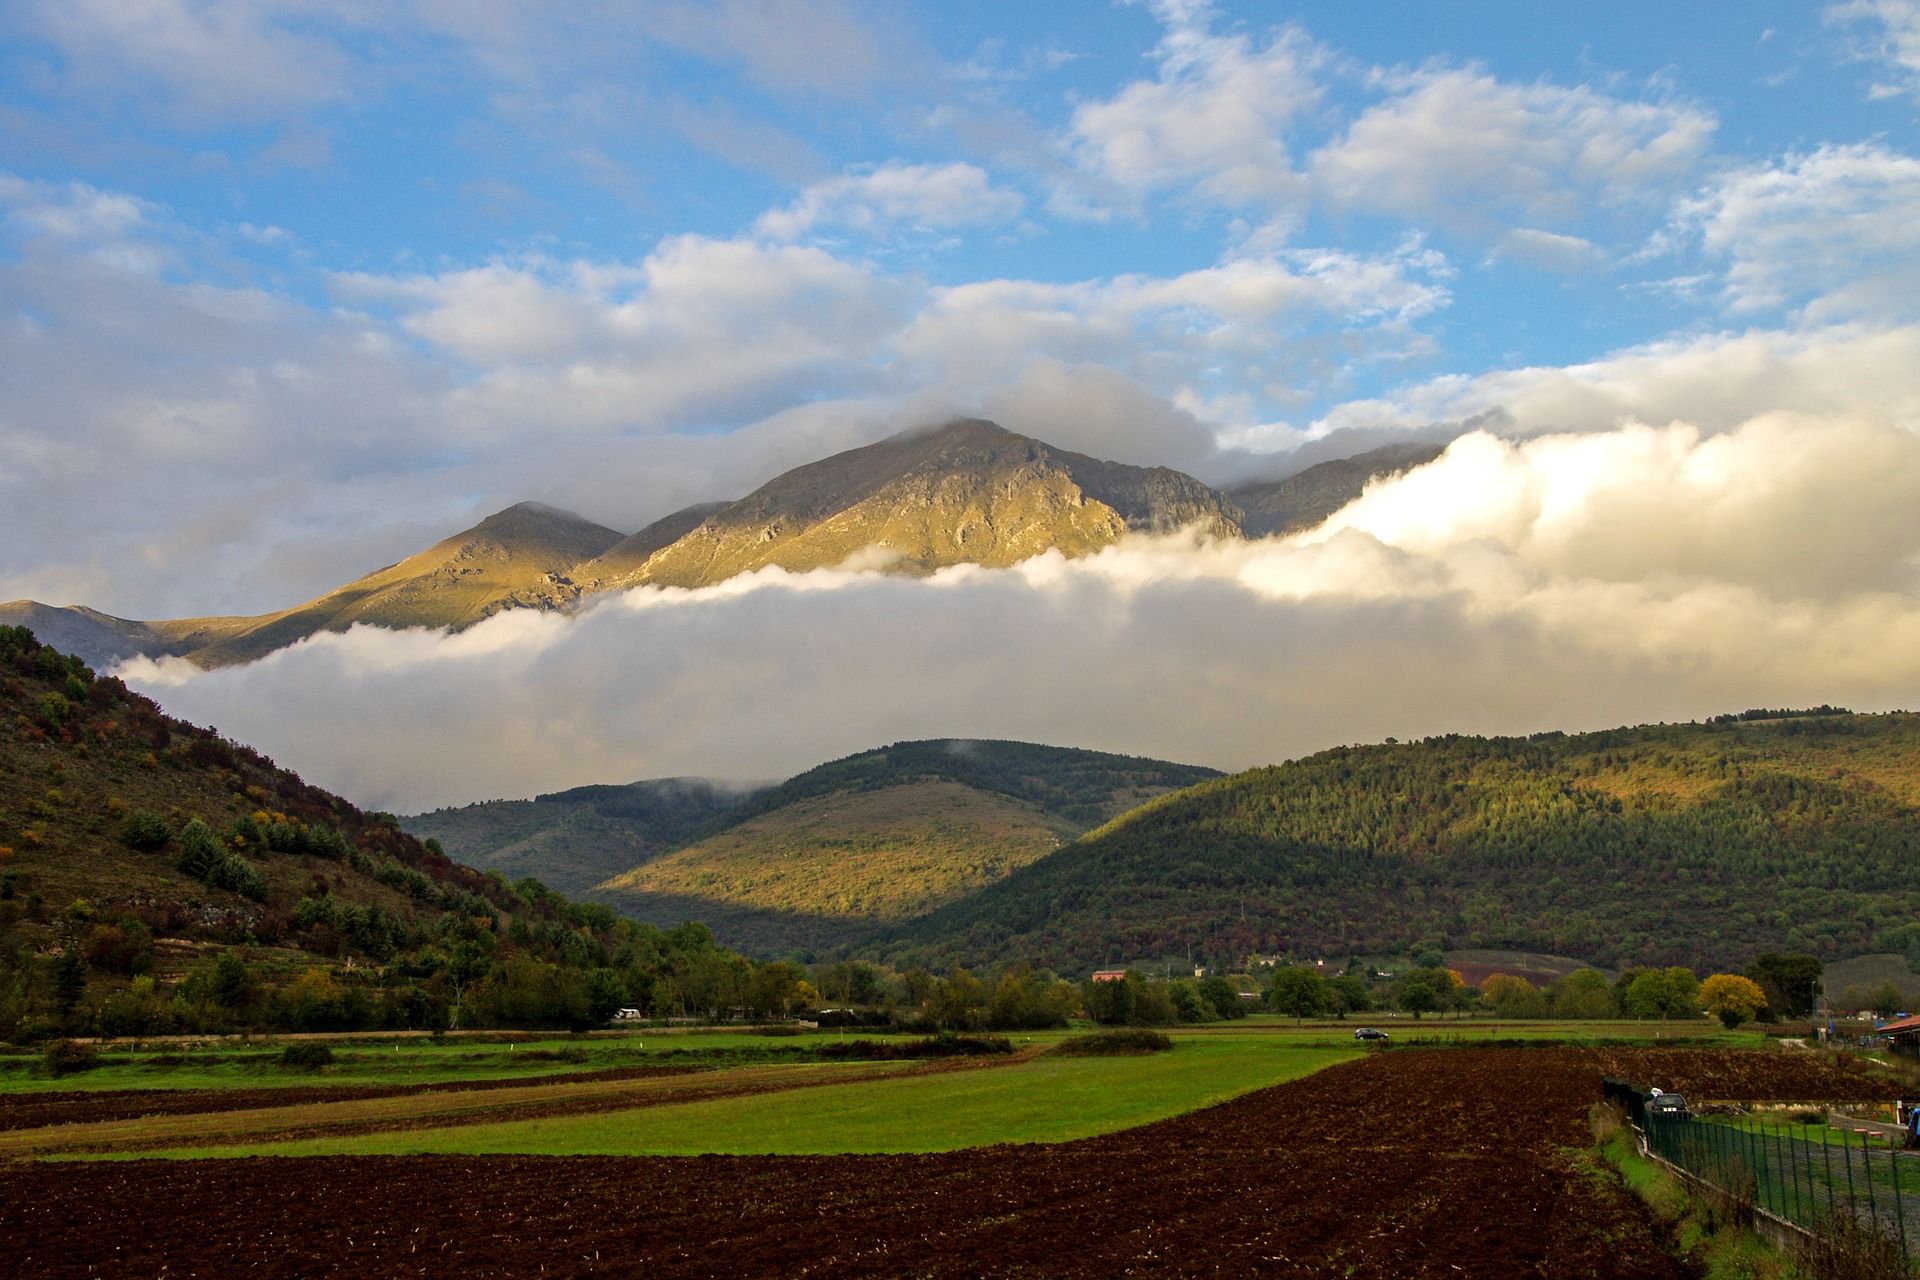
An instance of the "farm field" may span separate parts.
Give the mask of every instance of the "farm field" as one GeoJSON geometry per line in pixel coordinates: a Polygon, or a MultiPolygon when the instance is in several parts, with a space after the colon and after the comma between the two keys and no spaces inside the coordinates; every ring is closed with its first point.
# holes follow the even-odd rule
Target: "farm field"
{"type": "Polygon", "coordinates": [[[10,1232],[19,1266],[36,1275],[215,1271],[269,1276],[556,1273],[599,1276],[1195,1273],[1356,1276],[1684,1276],[1639,1203],[1586,1164],[1587,1116],[1605,1074],[1683,1080],[1701,1097],[1866,1097],[1886,1083],[1813,1054],[1701,1048],[1563,1048],[1375,1052],[1199,1111],[1074,1142],[996,1146],[923,1155],[678,1157],[340,1156],[262,1160],[15,1162],[0,1165],[0,1199],[18,1208],[10,1232]]]}
{"type": "Polygon", "coordinates": [[[1357,1055],[1351,1036],[1181,1034],[1175,1053],[1070,1059],[1044,1053],[1062,1033],[1021,1036],[1012,1055],[911,1061],[824,1062],[803,1057],[840,1038],[801,1037],[717,1047],[706,1053],[658,1049],[648,1065],[532,1079],[479,1078],[435,1085],[315,1085],[307,1088],[14,1094],[0,1108],[0,1155],[66,1152],[196,1154],[486,1152],[569,1154],[824,1153],[943,1150],[1008,1141],[1061,1141],[1146,1123],[1292,1078],[1357,1055]],[[728,1055],[777,1051],[786,1058],[732,1065],[728,1055]]]}
{"type": "Polygon", "coordinates": [[[36,1051],[0,1052],[0,1096],[57,1089],[83,1091],[249,1089],[427,1085],[600,1072],[680,1063],[698,1067],[745,1061],[792,1060],[801,1048],[860,1038],[858,1033],[816,1032],[803,1037],[773,1037],[748,1031],[651,1031],[581,1035],[489,1033],[467,1037],[398,1036],[384,1033],[278,1038],[202,1037],[102,1045],[98,1065],[87,1072],[49,1081],[36,1051]],[[322,1073],[290,1072],[279,1065],[286,1045],[309,1040],[329,1044],[335,1060],[322,1073]]]}
{"type": "Polygon", "coordinates": [[[1172,1053],[1087,1059],[1038,1056],[927,1065],[909,1073],[888,1062],[889,1072],[866,1071],[798,1097],[769,1088],[744,1088],[710,1100],[632,1110],[600,1109],[551,1117],[238,1147],[188,1147],[158,1152],[164,1155],[544,1154],[549,1155],[846,1154],[944,1151],[1000,1143],[1051,1143],[1098,1135],[1175,1115],[1313,1072],[1358,1055],[1354,1048],[1314,1048],[1190,1036],[1172,1053]]]}

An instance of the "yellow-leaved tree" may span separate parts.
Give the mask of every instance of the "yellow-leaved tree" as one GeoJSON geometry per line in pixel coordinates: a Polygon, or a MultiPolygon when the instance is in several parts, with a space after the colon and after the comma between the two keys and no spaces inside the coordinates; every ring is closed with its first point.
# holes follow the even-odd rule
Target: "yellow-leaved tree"
{"type": "Polygon", "coordinates": [[[1713,974],[1700,983],[1698,1002],[1702,1009],[1718,1017],[1726,1028],[1731,1029],[1753,1019],[1768,1003],[1758,984],[1740,974],[1713,974]]]}

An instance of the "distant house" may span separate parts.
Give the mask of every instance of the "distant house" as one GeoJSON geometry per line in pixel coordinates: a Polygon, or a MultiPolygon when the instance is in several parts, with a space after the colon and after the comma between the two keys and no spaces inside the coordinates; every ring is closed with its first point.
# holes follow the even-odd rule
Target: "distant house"
{"type": "Polygon", "coordinates": [[[1920,1016],[1912,1016],[1885,1023],[1875,1030],[1874,1035],[1887,1037],[1894,1049],[1907,1054],[1920,1054],[1920,1016]]]}
{"type": "Polygon", "coordinates": [[[1123,969],[1104,969],[1093,972],[1090,980],[1094,983],[1116,981],[1124,981],[1127,971],[1123,969]]]}

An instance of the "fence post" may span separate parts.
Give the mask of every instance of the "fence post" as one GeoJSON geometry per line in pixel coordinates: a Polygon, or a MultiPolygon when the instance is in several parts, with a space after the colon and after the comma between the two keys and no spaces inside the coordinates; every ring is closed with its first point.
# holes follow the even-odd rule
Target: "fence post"
{"type": "Polygon", "coordinates": [[[1901,1229],[1901,1257],[1912,1264],[1912,1253],[1907,1252],[1907,1208],[1901,1196],[1901,1150],[1895,1148],[1887,1153],[1887,1163],[1893,1170],[1893,1219],[1901,1229]]]}
{"type": "Polygon", "coordinates": [[[1833,1174],[1831,1167],[1831,1144],[1821,1142],[1819,1146],[1823,1168],[1822,1172],[1827,1188],[1830,1217],[1836,1220],[1838,1216],[1833,1174]]]}
{"type": "Polygon", "coordinates": [[[1861,1129],[1857,1131],[1861,1139],[1863,1165],[1866,1181],[1870,1215],[1877,1235],[1881,1226],[1877,1212],[1877,1199],[1872,1168],[1872,1159],[1868,1144],[1868,1130],[1861,1129]]]}
{"type": "MultiPolygon", "coordinates": [[[[1792,1201],[1797,1198],[1797,1186],[1792,1183],[1792,1165],[1790,1159],[1786,1161],[1786,1173],[1784,1179],[1778,1181],[1776,1197],[1778,1216],[1791,1221],[1794,1215],[1792,1201]]],[[[1775,1170],[1777,1175],[1783,1158],[1791,1150],[1784,1141],[1782,1131],[1774,1130],[1773,1139],[1775,1170]]]]}
{"type": "Polygon", "coordinates": [[[1799,1197],[1799,1161],[1793,1160],[1793,1134],[1784,1128],[1774,1136],[1774,1142],[1780,1143],[1780,1151],[1788,1160],[1788,1188],[1791,1188],[1791,1194],[1788,1198],[1788,1211],[1779,1216],[1797,1222],[1801,1216],[1801,1197],[1799,1197]]]}
{"type": "Polygon", "coordinates": [[[1855,1186],[1851,1156],[1851,1145],[1849,1136],[1843,1128],[1841,1132],[1842,1138],[1843,1156],[1848,1182],[1848,1205],[1850,1217],[1857,1223],[1857,1192],[1855,1186]]]}

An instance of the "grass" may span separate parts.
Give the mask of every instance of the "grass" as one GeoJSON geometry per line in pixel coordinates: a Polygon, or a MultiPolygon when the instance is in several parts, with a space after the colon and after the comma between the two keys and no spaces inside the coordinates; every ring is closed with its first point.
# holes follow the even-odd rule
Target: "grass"
{"type": "Polygon", "coordinates": [[[1788,1257],[1739,1223],[1729,1206],[1691,1193],[1668,1169],[1640,1154],[1631,1130],[1616,1107],[1597,1103],[1589,1114],[1596,1143],[1592,1157],[1645,1204],[1671,1240],[1670,1249],[1699,1268],[1706,1280],[1801,1280],[1801,1274],[1788,1257]]]}
{"type": "Polygon", "coordinates": [[[438,1084],[472,1080],[514,1079],[662,1064],[721,1065],[758,1061],[793,1061],[826,1041],[859,1039],[858,1031],[779,1039],[746,1032],[699,1033],[647,1031],[634,1035],[382,1039],[343,1037],[329,1039],[334,1061],[319,1072],[289,1070],[279,1064],[288,1041],[265,1038],[214,1038],[187,1044],[104,1047],[94,1070],[55,1079],[45,1073],[38,1050],[0,1054],[0,1095],[56,1090],[221,1089],[366,1085],[438,1084]]]}
{"type": "Polygon", "coordinates": [[[1268,1040],[1192,1034],[1180,1037],[1175,1052],[1139,1057],[1080,1059],[1044,1055],[1000,1066],[622,1111],[268,1144],[180,1148],[152,1154],[174,1157],[264,1155],[483,1153],[640,1155],[932,1152],[1009,1142],[1059,1142],[1124,1129],[1226,1100],[1253,1089],[1294,1079],[1358,1055],[1355,1049],[1296,1047],[1268,1040]]]}
{"type": "MultiPolygon", "coordinates": [[[[39,1049],[0,1049],[0,1095],[56,1090],[215,1089],[452,1083],[465,1080],[535,1079],[542,1076],[674,1063],[719,1066],[797,1060],[825,1041],[872,1038],[872,1030],[810,1033],[799,1037],[770,1037],[745,1031],[647,1029],[577,1036],[531,1033],[483,1033],[439,1039],[346,1035],[328,1038],[335,1060],[320,1072],[293,1071],[279,1065],[287,1040],[268,1037],[209,1037],[190,1041],[103,1045],[95,1069],[57,1079],[46,1074],[39,1049]]],[[[1485,1019],[1413,1019],[1396,1015],[1359,1015],[1345,1022],[1307,1022],[1260,1015],[1239,1021],[1171,1032],[1176,1038],[1249,1039],[1286,1047],[1352,1051],[1354,1027],[1373,1024],[1389,1031],[1396,1046],[1461,1046],[1536,1041],[1576,1044],[1649,1043],[1754,1048],[1764,1039],[1751,1030],[1728,1032],[1710,1023],[1497,1021],[1485,1019]]],[[[1030,1033],[1021,1040],[1047,1043],[1087,1029],[1030,1033]]]]}

